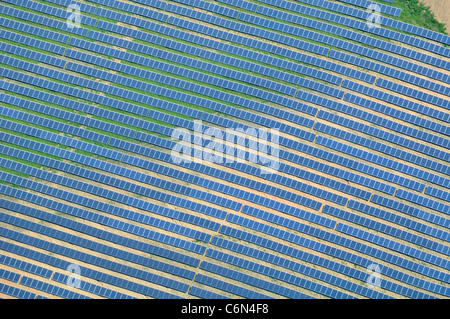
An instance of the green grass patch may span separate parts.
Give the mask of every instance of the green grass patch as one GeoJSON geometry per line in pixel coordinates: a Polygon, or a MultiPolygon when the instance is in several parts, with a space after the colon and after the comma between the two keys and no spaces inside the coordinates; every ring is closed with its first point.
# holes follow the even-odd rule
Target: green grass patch
{"type": "Polygon", "coordinates": [[[403,10],[398,20],[434,31],[445,34],[447,34],[446,25],[438,21],[435,16],[430,7],[424,4],[419,0],[394,0],[392,5],[403,10]]]}

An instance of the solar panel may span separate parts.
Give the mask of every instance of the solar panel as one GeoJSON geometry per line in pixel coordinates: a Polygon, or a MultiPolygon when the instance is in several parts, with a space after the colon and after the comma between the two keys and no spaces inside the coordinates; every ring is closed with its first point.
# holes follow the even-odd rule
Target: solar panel
{"type": "Polygon", "coordinates": [[[450,296],[448,271],[449,183],[448,95],[449,36],[404,22],[397,7],[372,1],[262,0],[249,1],[137,0],[133,2],[94,0],[84,3],[70,0],[28,1],[8,0],[1,4],[0,83],[0,211],[0,245],[5,252],[0,258],[3,295],[24,298],[130,298],[146,296],[154,298],[397,298],[435,298],[450,296]],[[190,133],[188,155],[200,157],[207,162],[187,161],[173,155],[178,129],[190,133]],[[83,279],[79,291],[66,288],[67,268],[73,261],[81,265],[83,279]],[[373,18],[366,5],[378,5],[384,13],[375,29],[365,22],[373,18]],[[262,144],[255,133],[244,137],[231,131],[252,131],[275,128],[280,134],[269,133],[262,144]],[[262,164],[269,154],[276,154],[277,168],[275,174],[266,174],[262,164]],[[228,162],[210,163],[207,158],[216,152],[226,150],[228,162]],[[384,278],[372,288],[370,269],[384,278]],[[219,142],[217,135],[228,138],[219,142]]]}

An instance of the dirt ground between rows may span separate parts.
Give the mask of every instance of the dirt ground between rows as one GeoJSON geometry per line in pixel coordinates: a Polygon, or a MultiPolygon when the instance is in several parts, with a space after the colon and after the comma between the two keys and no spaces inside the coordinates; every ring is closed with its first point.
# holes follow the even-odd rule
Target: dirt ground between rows
{"type": "Polygon", "coordinates": [[[429,6],[434,14],[438,21],[445,24],[447,28],[447,31],[450,31],[450,1],[448,0],[421,0],[425,5],[429,6]]]}

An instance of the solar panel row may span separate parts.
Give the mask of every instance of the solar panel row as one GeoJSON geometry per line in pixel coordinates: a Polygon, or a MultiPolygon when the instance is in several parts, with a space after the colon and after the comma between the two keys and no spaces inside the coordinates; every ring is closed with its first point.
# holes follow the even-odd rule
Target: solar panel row
{"type": "MultiPolygon", "coordinates": [[[[223,55],[205,50],[194,46],[188,45],[184,42],[173,41],[174,38],[222,51],[227,52],[239,57],[243,57],[247,60],[253,60],[273,65],[277,68],[308,74],[302,65],[284,60],[275,57],[260,53],[237,46],[199,36],[177,29],[146,21],[143,27],[151,31],[157,32],[170,37],[170,39],[157,37],[155,35],[100,20],[96,27],[108,31],[128,36],[148,42],[158,41],[156,44],[165,46],[169,48],[183,52],[208,58],[222,57],[223,55]]],[[[328,70],[329,70],[370,83],[375,82],[375,76],[323,59],[296,51],[273,45],[271,45],[264,50],[273,53],[328,70]]],[[[239,37],[233,34],[234,41],[239,41],[248,46],[260,49],[264,42],[260,42],[244,37],[239,37]]],[[[192,27],[195,32],[203,31],[206,34],[217,37],[217,29],[211,28],[200,24],[185,26],[186,27],[192,27]]],[[[336,81],[340,78],[316,69],[317,78],[324,80],[325,77],[336,81]]],[[[244,66],[246,61],[241,59],[233,60],[228,56],[224,56],[226,61],[234,62],[244,66]]],[[[99,9],[99,13],[102,13],[104,9],[99,9]]],[[[335,83],[340,85],[341,81],[335,83]]],[[[230,40],[227,37],[223,40],[230,40]]],[[[107,35],[101,34],[102,37],[107,35]]]]}
{"type": "MultiPolygon", "coordinates": [[[[419,53],[415,50],[411,49],[369,36],[363,33],[350,30],[348,27],[339,27],[334,24],[325,23],[314,19],[310,19],[263,6],[259,6],[257,12],[271,18],[288,22],[298,25],[315,29],[334,36],[329,36],[324,34],[307,30],[300,27],[294,27],[288,24],[282,23],[273,23],[273,19],[264,19],[253,15],[248,17],[241,12],[240,19],[253,24],[279,31],[306,38],[353,52],[358,54],[363,48],[350,42],[338,39],[337,37],[346,38],[358,43],[365,44],[367,49],[368,46],[380,49],[388,52],[392,54],[397,54],[435,66],[439,67],[448,68],[446,60],[422,53],[419,53]]],[[[446,57],[449,53],[449,49],[435,45],[433,51],[437,51],[446,57]]],[[[368,29],[367,23],[359,22],[368,29]]]]}
{"type": "Polygon", "coordinates": [[[449,201],[450,199],[450,193],[446,191],[429,186],[429,187],[426,188],[425,193],[426,194],[430,195],[436,198],[443,199],[441,200],[449,201]]]}
{"type": "MultiPolygon", "coordinates": [[[[53,271],[43,267],[23,261],[15,258],[4,255],[0,255],[0,263],[7,265],[11,267],[19,269],[23,271],[29,272],[45,278],[47,279],[51,278],[53,271]]],[[[17,279],[7,279],[9,280],[17,282],[19,278],[15,278],[17,279]]]]}
{"type": "MultiPolygon", "coordinates": [[[[204,246],[171,236],[156,232],[142,227],[138,227],[134,229],[131,227],[130,229],[137,235],[153,240],[200,254],[204,253],[205,249],[204,246]]],[[[8,178],[24,185],[26,185],[26,181],[35,190],[51,196],[66,199],[74,201],[73,198],[77,199],[81,198],[86,200],[84,202],[89,201],[89,198],[78,196],[70,196],[68,192],[51,187],[46,187],[42,184],[23,179],[14,175],[7,175],[8,178]]],[[[1,187],[2,193],[15,197],[22,196],[19,198],[33,202],[40,203],[44,200],[39,198],[40,196],[24,192],[20,192],[2,185],[1,187]]],[[[178,261],[183,260],[190,263],[196,263],[195,259],[184,259],[183,255],[173,254],[172,258],[177,258],[178,261]]],[[[164,249],[154,250],[165,257],[171,256],[170,251],[164,249]]],[[[117,228],[120,223],[114,219],[106,219],[104,223],[108,222],[117,228]]],[[[101,221],[100,215],[94,215],[95,219],[96,222],[101,221]]],[[[92,205],[77,202],[81,205],[91,207],[92,205]]],[[[88,212],[84,211],[84,216],[89,216],[88,212]]],[[[101,202],[98,201],[94,201],[97,205],[101,202]]]]}
{"type": "MultiPolygon", "coordinates": [[[[208,256],[221,261],[231,264],[235,266],[266,275],[275,279],[284,281],[296,286],[306,289],[331,298],[348,299],[356,298],[354,296],[337,290],[308,279],[294,275],[254,262],[212,249],[209,249],[206,254],[208,256]]],[[[338,277],[322,272],[320,274],[315,274],[315,269],[310,267],[304,267],[294,270],[308,276],[313,277],[329,283],[333,277],[335,284],[338,277]]],[[[273,260],[276,256],[271,254],[267,254],[272,260],[268,260],[259,256],[263,254],[261,250],[253,250],[251,254],[248,255],[259,259],[273,263],[273,260]]],[[[214,237],[214,245],[225,247],[235,243],[221,239],[223,238],[214,237]],[[217,241],[221,241],[220,245],[217,241]]],[[[344,282],[339,282],[339,287],[345,289],[349,286],[357,286],[349,281],[344,282]]],[[[378,298],[385,298],[388,296],[375,293],[378,298]]],[[[369,290],[365,288],[361,294],[366,294],[369,290]]],[[[247,247],[239,244],[239,248],[247,247]]],[[[375,297],[373,293],[368,295],[375,297]]],[[[234,251],[243,252],[235,249],[234,251]]],[[[353,291],[355,290],[350,288],[349,290],[353,291]]]]}
{"type": "MultiPolygon", "coordinates": [[[[86,104],[81,103],[73,104],[68,100],[63,98],[13,84],[0,81],[0,87],[46,101],[69,107],[73,107],[77,106],[77,109],[86,112],[107,117],[109,119],[119,120],[127,124],[134,123],[137,119],[128,117],[122,114],[112,112],[99,108],[95,108],[86,104]]],[[[280,158],[286,159],[298,164],[304,165],[315,170],[322,170],[331,175],[342,177],[346,174],[345,178],[385,192],[389,189],[389,193],[393,193],[395,188],[386,188],[386,185],[379,186],[380,183],[366,179],[357,176],[328,165],[322,164],[289,152],[283,150],[279,150],[280,158]]],[[[330,179],[325,178],[321,175],[314,174],[309,171],[302,170],[286,164],[280,163],[279,171],[283,171],[300,178],[316,182],[355,196],[366,199],[370,198],[370,193],[330,179]]],[[[54,109],[48,106],[40,105],[33,102],[4,94],[1,94],[0,99],[5,102],[47,114],[58,115],[64,114],[64,111],[56,110],[52,113],[54,109]]],[[[194,125],[192,122],[180,119],[182,121],[172,121],[192,130],[194,125]]],[[[148,122],[140,121],[141,124],[135,125],[148,130],[152,130],[148,122]]],[[[148,135],[137,132],[134,138],[149,141],[143,138],[148,135]]],[[[152,124],[155,132],[158,132],[159,125],[152,124]]],[[[227,146],[227,152],[235,149],[227,146]]],[[[168,136],[172,129],[166,128],[168,136]]],[[[245,152],[244,158],[248,158],[248,152],[245,152]]],[[[231,151],[240,157],[239,152],[231,151]]],[[[172,118],[169,114],[165,119],[172,118]]],[[[244,144],[248,147],[250,142],[244,144]]],[[[157,139],[155,136],[151,138],[157,139]]],[[[237,140],[238,144],[241,141],[237,140]]],[[[192,183],[192,180],[187,181],[192,183]]]]}
{"type": "MultiPolygon", "coordinates": [[[[280,203],[276,201],[268,199],[264,197],[250,193],[247,194],[237,189],[228,187],[230,190],[230,194],[235,196],[242,197],[250,201],[256,201],[262,204],[295,216],[300,216],[312,221],[321,223],[325,225],[330,225],[331,220],[326,220],[316,219],[314,214],[309,213],[295,207],[280,203]]],[[[141,159],[130,157],[126,155],[123,160],[134,165],[139,165],[140,167],[147,168],[150,162],[141,159]],[[136,162],[140,163],[142,164],[137,164],[136,162]]],[[[92,152],[95,145],[85,143],[85,142],[78,143],[79,141],[75,143],[63,143],[71,146],[80,147],[85,150],[92,152]]],[[[107,155],[111,150],[98,147],[95,147],[101,151],[94,153],[114,159],[120,159],[123,157],[120,153],[116,156],[107,155]]],[[[52,133],[40,131],[38,135],[41,138],[46,138],[46,136],[53,136],[48,140],[62,142],[59,135],[51,135],[52,133]]],[[[140,201],[129,203],[144,209],[148,209],[148,203],[143,203],[140,201]]],[[[148,151],[144,151],[150,149],[139,147],[145,150],[141,152],[136,150],[136,146],[132,147],[132,144],[128,144],[129,149],[143,154],[150,155],[148,151]]],[[[115,140],[114,138],[113,145],[124,144],[119,140],[115,140]]],[[[23,127],[23,132],[30,132],[30,130],[20,124],[20,127],[23,127]]],[[[203,165],[206,172],[210,171],[207,166],[203,165]]],[[[30,144],[25,141],[27,140],[22,140],[22,143],[26,143],[27,147],[30,144]]],[[[201,164],[194,163],[194,168],[199,166],[201,164]]],[[[224,218],[226,214],[224,212],[220,218],[224,218]]],[[[9,126],[2,126],[11,128],[11,122],[9,122],[9,126]]],[[[158,156],[153,156],[157,159],[162,159],[158,156]]],[[[219,175],[219,178],[224,178],[224,175],[219,175]]],[[[211,213],[208,211],[202,211],[207,214],[211,213]]],[[[1,124],[6,123],[6,121],[2,121],[1,124]]],[[[219,186],[217,190],[222,190],[219,186]]],[[[64,140],[68,140],[65,136],[64,140]]],[[[169,156],[163,153],[160,154],[169,156]]],[[[308,202],[303,203],[308,205],[308,202]]],[[[153,150],[151,151],[155,152],[157,151],[153,150]]]]}
{"type": "MultiPolygon", "coordinates": [[[[44,50],[60,55],[64,54],[65,48],[62,46],[51,43],[27,36],[1,29],[0,32],[0,37],[4,39],[10,40],[25,45],[34,47],[40,50],[44,50]]],[[[3,46],[7,43],[2,43],[3,46]]],[[[33,51],[37,54],[38,52],[33,51]]]]}
{"type": "MultiPolygon", "coordinates": [[[[371,219],[340,209],[325,204],[323,211],[325,213],[351,222],[392,236],[427,248],[448,255],[450,247],[429,239],[417,235],[410,232],[405,231],[398,228],[381,223],[375,220],[371,219]]],[[[368,207],[370,206],[357,202],[353,202],[353,206],[360,204],[368,207]]],[[[410,219],[402,218],[410,223],[414,222],[410,219]]],[[[353,209],[357,209],[357,207],[361,210],[360,206],[352,207],[348,206],[353,209]]],[[[438,229],[427,226],[435,231],[438,229]]],[[[448,238],[448,233],[444,232],[448,238]]],[[[431,231],[427,232],[431,234],[431,231]]]]}
{"type": "Polygon", "coordinates": [[[21,276],[17,273],[3,269],[0,269],[0,278],[10,281],[14,282],[18,282],[21,276]]]}
{"type": "MultiPolygon", "coordinates": [[[[398,69],[394,68],[372,61],[356,56],[335,50],[331,50],[329,56],[334,59],[341,61],[371,70],[378,73],[384,74],[402,81],[410,83],[419,86],[423,88],[432,90],[436,92],[448,95],[450,94],[450,89],[449,87],[430,80],[407,73],[398,69]]],[[[448,81],[448,77],[443,77],[444,81],[448,81]]],[[[380,78],[377,82],[377,84],[382,79],[380,78]]]]}
{"type": "MultiPolygon", "coordinates": [[[[377,81],[376,85],[390,90],[401,94],[407,96],[413,97],[419,100],[427,102],[444,108],[449,109],[449,100],[441,98],[435,95],[430,94],[396,83],[381,78],[377,81]]],[[[446,95],[450,95],[450,87],[445,87],[446,91],[446,95]]]]}
{"type": "Polygon", "coordinates": [[[371,201],[376,204],[378,204],[401,212],[430,222],[448,228],[450,224],[450,220],[446,218],[424,211],[416,207],[411,206],[388,198],[375,194],[374,194],[371,201]]]}
{"type": "MultiPolygon", "coordinates": [[[[417,140],[422,140],[445,148],[450,146],[450,140],[425,131],[390,120],[383,116],[379,116],[373,113],[338,102],[324,98],[317,99],[316,104],[327,107],[332,110],[338,111],[341,113],[350,115],[355,118],[363,120],[399,133],[405,135],[413,137],[417,140]]],[[[318,116],[323,113],[329,113],[323,110],[319,110],[318,116]]],[[[403,113],[405,112],[398,111],[398,113],[403,113]]],[[[304,99],[307,99],[303,97],[297,96],[304,99]]]]}
{"type": "MultiPolygon", "coordinates": [[[[107,238],[110,242],[154,255],[171,259],[190,266],[197,267],[200,261],[197,259],[160,247],[105,231],[62,217],[33,208],[28,208],[27,206],[16,204],[10,201],[5,201],[2,207],[22,214],[26,216],[36,217],[48,222],[77,231],[78,234],[83,233],[98,238],[103,239],[107,238]]],[[[124,250],[111,251],[111,247],[100,245],[100,248],[91,248],[93,250],[107,254],[113,254],[119,256],[123,259],[130,260],[142,264],[144,261],[148,267],[162,271],[185,278],[193,278],[194,274],[191,270],[186,269],[163,262],[151,259],[139,259],[136,254],[132,254],[128,255],[124,250]]],[[[131,233],[145,237],[145,229],[141,227],[137,227],[133,230],[132,224],[121,222],[117,220],[109,220],[114,228],[125,231],[132,229],[131,233]]],[[[96,218],[84,218],[93,221],[101,220],[98,214],[92,213],[96,218]]],[[[85,247],[91,247],[88,241],[85,247]]]]}
{"type": "Polygon", "coordinates": [[[253,299],[270,299],[270,297],[266,295],[257,292],[252,289],[252,290],[229,283],[200,273],[195,277],[195,282],[199,283],[222,290],[226,292],[234,294],[243,297],[253,299]]]}
{"type": "MultiPolygon", "coordinates": [[[[90,299],[90,298],[82,294],[50,284],[24,275],[20,276],[17,274],[10,271],[4,269],[0,269],[0,278],[3,278],[7,280],[13,280],[13,278],[16,283],[19,279],[15,276],[20,277],[20,284],[21,285],[36,289],[43,292],[49,293],[56,296],[64,298],[73,299],[90,299]]],[[[25,299],[33,299],[37,296],[32,293],[26,294],[20,291],[12,291],[10,290],[6,293],[11,294],[16,294],[25,299]]]]}
{"type": "Polygon", "coordinates": [[[346,79],[343,83],[342,86],[356,92],[387,102],[397,105],[406,109],[414,111],[443,121],[449,123],[450,121],[450,113],[426,106],[421,104],[386,92],[351,81],[346,79]]]}
{"type": "MultiPolygon", "coordinates": [[[[413,140],[404,138],[403,136],[394,134],[387,131],[352,120],[326,111],[320,110],[317,117],[340,125],[341,126],[353,129],[364,133],[390,142],[416,151],[445,161],[449,160],[450,153],[440,150],[428,145],[419,143],[413,140]]],[[[386,149],[381,151],[392,155],[392,153],[388,151],[390,147],[384,143],[386,149]]],[[[450,142],[450,140],[445,140],[443,138],[439,139],[448,143],[450,142]]],[[[359,142],[358,144],[366,145],[368,144],[359,142]]],[[[380,150],[377,144],[376,149],[380,150]]],[[[317,123],[313,129],[317,128],[317,123]]],[[[323,131],[320,127],[318,130],[323,131]]],[[[332,135],[336,135],[333,132],[332,135]]]]}
{"type": "MultiPolygon", "coordinates": [[[[416,155],[410,152],[404,151],[392,146],[372,140],[372,139],[364,137],[321,123],[317,123],[314,128],[316,130],[355,144],[364,146],[368,148],[373,149],[396,158],[400,158],[400,161],[392,160],[393,166],[398,166],[404,162],[409,162],[435,171],[439,173],[448,174],[449,170],[449,167],[436,161],[428,159],[422,156],[416,155]]],[[[434,157],[448,162],[449,157],[449,153],[443,152],[433,152],[434,157]]],[[[408,141],[403,144],[402,142],[397,143],[404,147],[405,147],[415,150],[421,149],[420,145],[416,147],[408,147],[411,143],[408,141]]],[[[383,157],[374,160],[378,163],[383,161],[385,162],[380,165],[387,166],[386,161],[383,157]]],[[[404,164],[408,170],[412,170],[411,166],[404,164]]],[[[322,140],[316,143],[325,144],[322,140]]],[[[317,139],[322,138],[320,135],[317,139]]],[[[394,143],[391,139],[389,142],[394,143]]],[[[353,125],[352,129],[356,129],[353,125]]],[[[394,140],[396,138],[391,136],[394,140]]],[[[370,131],[366,133],[370,134],[370,131]]],[[[433,155],[431,154],[425,154],[428,155],[433,155]]]]}
{"type": "Polygon", "coordinates": [[[229,299],[229,298],[224,296],[217,293],[211,292],[201,288],[195,286],[191,286],[189,290],[189,294],[193,296],[198,297],[204,299],[229,299]]]}
{"type": "MultiPolygon", "coordinates": [[[[37,232],[41,234],[84,247],[97,252],[102,252],[106,254],[111,253],[117,249],[91,241],[90,241],[78,236],[71,235],[67,233],[23,219],[6,215],[0,215],[0,220],[3,222],[33,231],[37,232]]],[[[145,274],[142,279],[163,286],[168,287],[181,292],[186,292],[188,288],[188,285],[182,282],[159,275],[127,266],[123,264],[120,264],[122,272],[135,277],[142,277],[137,274],[145,274]]],[[[121,254],[114,254],[115,257],[148,267],[153,269],[154,260],[123,251],[121,254]],[[133,259],[127,258],[134,255],[133,259]],[[144,262],[145,258],[148,261],[144,262]]],[[[114,264],[119,264],[102,258],[91,255],[90,263],[94,265],[101,266],[107,268],[105,263],[114,264]]],[[[174,268],[174,266],[166,264],[166,272],[171,273],[170,268],[174,268]]],[[[80,252],[75,250],[65,248],[70,251],[75,252],[80,256],[80,252]]],[[[81,256],[75,259],[85,261],[81,256]]],[[[186,272],[191,272],[187,270],[181,268],[181,271],[186,272]]],[[[192,271],[192,275],[190,279],[194,278],[194,274],[192,271]]],[[[63,246],[55,245],[61,247],[63,246]]]]}
{"type": "Polygon", "coordinates": [[[299,299],[313,299],[313,298],[305,294],[286,287],[281,285],[275,284],[266,280],[263,280],[256,277],[252,276],[218,265],[205,261],[203,261],[199,268],[213,273],[218,274],[227,278],[230,278],[240,282],[248,284],[253,286],[288,298],[299,299]]]}
{"type": "MultiPolygon", "coordinates": [[[[268,28],[273,30],[285,32],[328,45],[332,45],[351,52],[364,55],[369,55],[375,58],[381,58],[383,62],[390,63],[390,56],[372,49],[333,37],[280,23],[242,12],[239,16],[239,20],[258,25],[266,29],[252,27],[227,19],[222,18],[209,14],[201,13],[192,9],[178,6],[168,3],[166,11],[172,12],[229,29],[245,33],[264,38],[269,40],[286,44],[290,46],[299,47],[317,54],[323,54],[320,50],[325,48],[285,36],[279,33],[275,33],[267,30],[268,28]]],[[[367,42],[367,44],[399,54],[435,66],[450,69],[450,63],[444,60],[409,49],[359,34],[348,30],[348,28],[340,28],[334,25],[324,24],[315,20],[302,18],[309,21],[308,26],[314,26],[322,24],[323,28],[326,32],[342,36],[351,36],[352,39],[359,42],[367,42]]],[[[177,25],[183,27],[188,24],[192,25],[193,22],[183,20],[178,18],[170,17],[166,23],[177,25]]],[[[280,14],[273,14],[270,16],[283,19],[290,14],[280,12],[280,14]]],[[[278,12],[278,10],[267,8],[265,11],[278,12]]],[[[325,50],[324,55],[328,55],[328,49],[325,50]]],[[[264,7],[259,6],[258,11],[264,7]]]]}
{"type": "MultiPolygon", "coordinates": [[[[448,188],[449,179],[443,177],[414,167],[403,163],[392,160],[386,157],[380,156],[370,152],[361,150],[343,143],[338,142],[334,140],[319,136],[316,141],[317,144],[320,144],[332,149],[375,163],[379,165],[394,169],[409,175],[443,186],[448,188]]],[[[448,168],[444,165],[440,165],[436,170],[445,174],[448,168]]],[[[421,158],[419,163],[424,167],[428,160],[424,158],[421,158]]]]}
{"type": "MultiPolygon", "coordinates": [[[[380,20],[380,24],[388,26],[395,29],[404,31],[408,33],[413,34],[448,44],[450,43],[450,39],[447,35],[414,25],[403,22],[383,15],[380,20]]],[[[298,0],[301,2],[326,9],[332,11],[355,17],[367,21],[374,13],[349,6],[339,4],[333,1],[319,0],[298,0]]],[[[287,8],[294,7],[296,4],[285,0],[287,8]]],[[[265,0],[257,0],[261,2],[265,0]]]]}
{"type": "Polygon", "coordinates": [[[238,18],[240,12],[237,10],[232,9],[227,7],[215,4],[210,3],[205,1],[189,0],[174,0],[174,2],[178,2],[192,7],[196,7],[200,9],[212,12],[229,17],[234,19],[238,18]]]}
{"type": "MultiPolygon", "coordinates": [[[[27,21],[36,23],[44,26],[71,33],[77,34],[81,36],[86,36],[89,30],[86,28],[81,27],[77,28],[70,27],[67,23],[53,19],[27,11],[25,11],[2,5],[0,5],[0,13],[27,21]]],[[[70,38],[66,36],[67,41],[70,38]]],[[[19,4],[24,4],[22,3],[16,3],[19,4]]]]}
{"type": "Polygon", "coordinates": [[[450,127],[440,123],[433,121],[427,119],[422,116],[418,116],[411,113],[400,110],[396,108],[390,107],[384,104],[379,103],[376,101],[357,95],[350,93],[346,93],[343,100],[356,104],[365,108],[373,110],[401,120],[424,128],[450,136],[450,127]]]}
{"type": "MultiPolygon", "coordinates": [[[[442,278],[447,278],[449,275],[443,272],[427,266],[420,265],[416,262],[413,262],[408,259],[386,252],[381,249],[371,247],[366,244],[361,243],[336,234],[325,231],[318,232],[314,237],[348,248],[351,252],[339,248],[335,248],[327,244],[322,244],[318,241],[310,240],[304,237],[295,234],[291,232],[284,231],[274,227],[230,213],[227,220],[233,223],[256,230],[293,243],[342,259],[353,262],[362,266],[371,264],[368,258],[362,257],[354,254],[353,251],[365,253],[365,255],[374,257],[418,273],[426,275],[432,278],[446,281],[442,278]]],[[[412,284],[407,279],[406,283],[412,284]]],[[[220,232],[224,229],[223,225],[220,232]]]]}
{"type": "Polygon", "coordinates": [[[401,15],[402,10],[398,8],[386,5],[376,2],[368,0],[336,0],[343,2],[355,5],[360,7],[365,8],[369,7],[369,5],[374,4],[378,5],[380,8],[382,13],[392,15],[397,17],[401,15]]]}
{"type": "Polygon", "coordinates": [[[240,0],[218,0],[218,2],[221,2],[230,5],[250,11],[252,11],[253,12],[257,10],[258,4],[246,1],[240,0]]]}
{"type": "MultiPolygon", "coordinates": [[[[100,0],[89,0],[92,2],[107,6],[124,11],[128,11],[128,12],[163,22],[167,22],[168,15],[157,11],[146,8],[146,7],[134,5],[134,4],[116,1],[100,0]]],[[[160,3],[160,1],[151,1],[158,9],[164,10],[166,3],[160,3]]],[[[101,8],[97,7],[96,15],[100,15],[101,8]]]]}
{"type": "MultiPolygon", "coordinates": [[[[367,23],[367,18],[364,22],[362,21],[346,17],[342,15],[306,6],[300,4],[282,0],[259,0],[262,2],[274,6],[305,15],[335,23],[343,25],[346,27],[359,30],[370,33],[407,44],[413,45],[426,50],[440,54],[445,55],[448,49],[444,47],[431,42],[416,38],[404,33],[387,29],[380,26],[376,28],[370,28],[367,23]]],[[[235,1],[226,1],[226,3],[239,7],[242,7],[250,2],[244,1],[234,4],[235,1]]],[[[315,5],[320,6],[329,1],[322,1],[320,2],[316,2],[315,5]]],[[[266,7],[261,7],[257,10],[267,11],[266,7]]],[[[384,17],[380,20],[380,24],[384,24],[384,17]]],[[[355,10],[355,8],[345,7],[351,10],[355,10]]],[[[315,20],[317,25],[319,21],[315,20]]],[[[296,21],[292,19],[291,21],[296,21]]]]}
{"type": "Polygon", "coordinates": [[[440,202],[423,196],[418,194],[415,194],[401,189],[399,189],[395,196],[417,204],[445,214],[450,216],[450,206],[446,204],[440,202]]]}
{"type": "Polygon", "coordinates": [[[384,237],[373,234],[342,223],[340,223],[335,230],[347,234],[385,247],[390,249],[394,251],[398,251],[402,253],[410,256],[414,258],[420,259],[435,265],[448,269],[449,267],[449,261],[443,259],[434,255],[430,254],[395,241],[387,239],[384,237]]]}
{"type": "Polygon", "coordinates": [[[94,14],[96,10],[96,6],[90,5],[85,3],[72,0],[47,0],[47,2],[53,3],[67,8],[69,5],[74,4],[80,7],[80,11],[83,12],[89,13],[90,14],[94,14]]]}
{"type": "MultiPolygon", "coordinates": [[[[0,25],[12,29],[22,32],[37,36],[42,38],[49,39],[62,43],[67,43],[70,38],[70,36],[64,34],[41,28],[29,24],[23,23],[19,21],[11,20],[3,17],[0,21],[0,25]]],[[[1,13],[4,13],[5,7],[0,6],[1,13]]],[[[1,30],[2,33],[7,31],[5,30],[1,30]]]]}
{"type": "MultiPolygon", "coordinates": [[[[286,258],[241,244],[234,242],[215,236],[211,242],[212,244],[232,251],[238,253],[253,257],[265,261],[320,280],[333,284],[350,291],[366,296],[382,298],[387,296],[386,295],[351,282],[312,267],[307,266],[302,263],[295,262],[290,258],[286,258]]],[[[353,277],[362,279],[364,276],[362,272],[356,274],[348,267],[330,260],[319,257],[309,253],[304,252],[301,254],[294,257],[312,264],[322,266],[353,277]]],[[[226,254],[230,258],[234,258],[230,255],[226,254]]],[[[211,248],[207,253],[212,250],[211,248]]]]}
{"type": "Polygon", "coordinates": [[[430,235],[430,236],[447,241],[450,237],[450,235],[448,232],[435,228],[428,225],[406,217],[390,212],[381,209],[367,204],[352,200],[350,200],[348,206],[350,208],[363,213],[389,221],[419,232],[430,235]]]}
{"type": "Polygon", "coordinates": [[[0,283],[0,293],[6,294],[15,297],[22,299],[37,299],[38,296],[34,293],[32,293],[26,290],[11,286],[4,283],[0,283]]]}
{"type": "MultiPolygon", "coordinates": [[[[294,248],[273,240],[226,226],[223,226],[220,231],[221,233],[256,244],[263,247],[268,248],[295,258],[301,258],[307,254],[303,250],[294,248]]],[[[424,289],[432,291],[441,291],[446,289],[442,286],[436,285],[431,282],[425,281],[398,271],[392,268],[383,265],[382,267],[384,275],[394,278],[402,278],[401,281],[405,282],[424,289]]],[[[384,279],[381,284],[382,287],[388,290],[392,290],[402,295],[418,294],[413,289],[403,286],[397,284],[388,280],[384,279]]],[[[352,267],[348,267],[343,270],[347,269],[347,274],[353,277],[356,276],[367,279],[368,274],[352,267]]],[[[317,262],[323,262],[318,265],[323,265],[326,267],[331,267],[330,260],[311,254],[311,258],[317,262]]],[[[359,262],[366,259],[365,258],[354,255],[349,261],[354,264],[360,264],[359,262]]],[[[336,267],[334,271],[341,270],[343,266],[341,263],[335,263],[336,267]]],[[[329,249],[324,253],[333,255],[335,249],[331,250],[329,249]]],[[[372,264],[373,261],[366,260],[363,266],[372,264]]],[[[430,298],[428,294],[423,294],[421,298],[430,298]]],[[[315,250],[325,245],[322,244],[317,244],[315,250]]],[[[345,254],[341,254],[338,258],[345,258],[345,254]]],[[[314,246],[308,248],[314,249],[314,246]]]]}
{"type": "MultiPolygon", "coordinates": [[[[146,5],[152,4],[151,5],[151,6],[159,9],[164,10],[164,9],[167,4],[168,3],[163,1],[157,0],[135,0],[136,3],[140,3],[146,5]]],[[[104,4],[108,2],[105,0],[91,0],[91,1],[104,4]]]]}
{"type": "MultiPolygon", "coordinates": [[[[105,288],[101,286],[90,283],[86,281],[80,281],[80,289],[105,298],[112,299],[135,299],[137,298],[109,289],[105,288]]],[[[52,280],[65,284],[68,282],[69,276],[64,274],[59,273],[55,273],[52,280]]]]}
{"type": "MultiPolygon", "coordinates": [[[[98,281],[107,283],[121,288],[157,298],[180,298],[179,296],[136,283],[125,279],[92,269],[83,264],[81,273],[83,277],[91,278],[98,281]]],[[[27,248],[8,242],[2,241],[0,240],[2,247],[5,251],[13,252],[18,255],[22,256],[51,265],[58,268],[66,270],[68,266],[72,263],[48,254],[27,248]]],[[[2,236],[9,238],[21,239],[18,241],[23,242],[35,247],[42,247],[45,241],[35,239],[29,236],[21,234],[17,232],[3,228],[2,236]]]]}
{"type": "MultiPolygon", "coordinates": [[[[64,284],[68,284],[69,276],[61,273],[50,271],[50,270],[18,259],[5,256],[0,256],[0,263],[40,276],[42,276],[49,279],[51,275],[51,280],[64,284]]],[[[80,280],[80,290],[89,292],[105,298],[122,299],[128,299],[132,298],[131,296],[106,288],[88,282],[84,280],[80,280]]]]}
{"type": "MultiPolygon", "coordinates": [[[[59,18],[68,19],[73,13],[68,10],[64,10],[38,2],[27,0],[4,0],[7,2],[29,9],[37,11],[44,13],[48,15],[55,16],[59,18]]],[[[80,16],[80,24],[92,26],[95,26],[97,19],[84,16],[80,16]]],[[[83,8],[89,8],[86,4],[83,8]]]]}

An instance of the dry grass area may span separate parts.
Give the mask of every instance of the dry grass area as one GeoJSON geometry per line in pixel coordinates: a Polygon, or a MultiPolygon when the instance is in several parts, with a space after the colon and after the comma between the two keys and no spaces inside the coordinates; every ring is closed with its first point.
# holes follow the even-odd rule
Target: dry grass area
{"type": "Polygon", "coordinates": [[[424,4],[430,7],[435,16],[438,21],[445,24],[448,31],[449,29],[450,31],[450,1],[446,0],[421,0],[424,4]]]}

